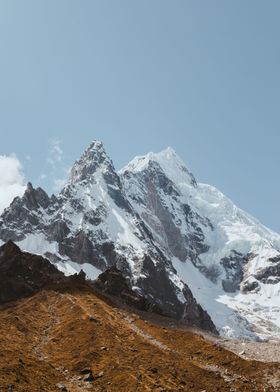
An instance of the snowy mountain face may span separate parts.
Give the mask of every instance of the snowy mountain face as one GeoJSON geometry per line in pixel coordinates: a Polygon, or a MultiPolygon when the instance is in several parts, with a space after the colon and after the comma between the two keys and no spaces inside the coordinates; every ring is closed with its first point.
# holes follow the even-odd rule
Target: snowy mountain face
{"type": "Polygon", "coordinates": [[[217,189],[208,185],[197,183],[182,161],[171,148],[158,154],[151,153],[144,157],[136,158],[123,169],[120,173],[125,191],[134,208],[152,232],[155,240],[162,251],[171,260],[179,278],[189,286],[196,299],[209,314],[221,333],[234,337],[241,336],[252,337],[256,335],[280,337],[280,277],[279,273],[280,261],[280,236],[267,229],[247,214],[239,209],[217,189]]]}
{"type": "Polygon", "coordinates": [[[146,295],[150,301],[157,303],[171,316],[183,319],[186,323],[215,332],[215,326],[221,334],[231,337],[259,338],[280,338],[280,236],[264,227],[253,218],[238,208],[218,190],[208,185],[198,183],[182,161],[171,148],[156,154],[150,153],[143,157],[137,157],[117,174],[101,142],[93,142],[72,168],[67,184],[57,196],[50,197],[40,188],[35,189],[29,183],[23,197],[15,199],[0,217],[0,239],[4,242],[13,239],[23,250],[44,255],[64,272],[70,274],[83,269],[90,279],[94,279],[102,271],[115,264],[125,273],[134,289],[146,295]]]}

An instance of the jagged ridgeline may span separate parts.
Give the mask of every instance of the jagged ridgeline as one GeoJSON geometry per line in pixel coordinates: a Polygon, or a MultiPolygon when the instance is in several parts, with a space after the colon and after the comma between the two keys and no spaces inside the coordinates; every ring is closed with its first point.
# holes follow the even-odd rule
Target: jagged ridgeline
{"type": "Polygon", "coordinates": [[[66,185],[58,195],[49,197],[45,191],[28,184],[24,195],[15,199],[3,213],[0,220],[0,239],[4,242],[12,240],[24,250],[42,255],[47,258],[66,274],[72,274],[83,269],[90,279],[95,279],[101,272],[114,265],[127,277],[133,290],[137,291],[172,317],[183,320],[186,324],[214,331],[232,337],[248,337],[253,339],[280,335],[280,236],[260,224],[257,220],[238,208],[218,190],[211,186],[199,183],[171,147],[159,153],[134,158],[123,170],[116,171],[101,142],[94,141],[74,165],[66,185]]]}

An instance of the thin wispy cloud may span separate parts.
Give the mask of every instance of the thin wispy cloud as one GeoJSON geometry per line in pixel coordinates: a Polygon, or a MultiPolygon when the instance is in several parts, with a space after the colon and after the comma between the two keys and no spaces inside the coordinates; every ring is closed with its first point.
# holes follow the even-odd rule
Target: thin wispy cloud
{"type": "Polygon", "coordinates": [[[2,213],[5,208],[8,207],[13,200],[17,196],[22,196],[25,190],[26,186],[26,182],[25,177],[23,173],[23,168],[21,163],[18,158],[14,155],[6,156],[1,154],[0,159],[0,213],[2,213]]]}
{"type": "Polygon", "coordinates": [[[49,150],[48,154],[47,161],[54,169],[63,162],[64,154],[61,146],[62,142],[61,140],[57,139],[51,139],[49,142],[49,150]]]}
{"type": "Polygon", "coordinates": [[[47,158],[47,162],[50,167],[50,172],[48,176],[44,173],[41,173],[40,180],[44,180],[48,177],[51,178],[52,184],[52,188],[55,193],[59,192],[63,188],[66,183],[69,172],[69,167],[65,163],[64,156],[64,152],[62,146],[62,141],[56,138],[54,138],[49,140],[49,149],[47,158]]]}
{"type": "Polygon", "coordinates": [[[47,177],[47,176],[45,173],[41,173],[39,177],[40,182],[41,181],[46,179],[47,177]]]}

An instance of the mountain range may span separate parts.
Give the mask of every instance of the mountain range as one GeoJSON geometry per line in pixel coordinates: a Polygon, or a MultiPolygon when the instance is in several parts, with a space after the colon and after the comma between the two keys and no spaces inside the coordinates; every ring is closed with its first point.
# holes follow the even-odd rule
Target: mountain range
{"type": "Polygon", "coordinates": [[[199,183],[174,150],[169,148],[159,153],[151,153],[134,159],[120,171],[116,171],[101,142],[95,140],[74,164],[66,184],[59,194],[50,196],[41,188],[35,188],[29,182],[23,196],[15,198],[9,207],[5,209],[0,218],[0,245],[10,240],[26,251],[44,256],[68,276],[83,270],[89,279],[94,280],[102,272],[115,265],[127,279],[135,292],[145,296],[150,303],[156,305],[168,315],[189,325],[208,330],[232,338],[244,338],[262,340],[280,337],[280,235],[266,228],[255,219],[240,209],[218,190],[212,186],[199,183]]]}

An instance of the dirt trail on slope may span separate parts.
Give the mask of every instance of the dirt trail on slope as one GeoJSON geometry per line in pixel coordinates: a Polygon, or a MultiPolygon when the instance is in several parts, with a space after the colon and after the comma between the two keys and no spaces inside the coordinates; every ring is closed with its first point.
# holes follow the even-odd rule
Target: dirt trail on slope
{"type": "Polygon", "coordinates": [[[22,300],[12,305],[0,308],[1,337],[0,342],[0,391],[33,392],[45,392],[66,391],[70,392],[101,391],[129,392],[156,391],[225,392],[264,392],[280,391],[279,379],[280,365],[245,360],[192,332],[160,325],[167,320],[159,318],[157,324],[145,319],[145,315],[111,306],[92,293],[86,292],[67,292],[43,291],[28,299],[22,300]],[[93,378],[91,382],[84,382],[81,372],[85,367],[92,370],[93,378]]]}
{"type": "Polygon", "coordinates": [[[34,352],[39,361],[45,361],[49,358],[45,355],[44,350],[44,348],[50,340],[51,330],[60,323],[60,319],[55,309],[61,297],[61,295],[60,295],[56,298],[54,303],[52,303],[52,298],[46,296],[47,306],[47,310],[49,317],[50,321],[43,325],[43,328],[38,337],[38,340],[35,345],[33,349],[34,352]]]}
{"type": "Polygon", "coordinates": [[[172,350],[160,341],[146,332],[142,329],[138,327],[138,326],[134,324],[135,319],[130,316],[126,316],[124,319],[128,324],[129,328],[130,328],[139,336],[149,343],[153,345],[162,350],[166,351],[170,351],[177,352],[174,350],[172,350]]]}
{"type": "MultiPolygon", "coordinates": [[[[274,374],[264,371],[263,376],[265,379],[265,386],[258,386],[249,374],[246,372],[240,374],[240,371],[236,372],[231,369],[231,362],[227,361],[216,363],[214,356],[210,354],[205,356],[202,351],[196,351],[193,356],[191,354],[192,363],[200,368],[213,373],[214,374],[221,376],[228,385],[231,392],[240,391],[240,384],[249,385],[252,391],[265,390],[270,390],[266,388],[272,387],[272,390],[280,391],[280,370],[278,366],[274,374]],[[207,361],[211,360],[208,364],[207,361]]],[[[163,328],[164,336],[160,341],[149,333],[145,332],[147,330],[151,331],[150,326],[148,326],[142,323],[142,329],[133,324],[133,329],[152,344],[155,344],[165,350],[173,352],[182,357],[189,354],[189,352],[184,350],[184,345],[180,345],[175,349],[173,344],[168,346],[162,341],[166,341],[167,334],[170,334],[170,329],[163,328]]],[[[184,333],[185,329],[174,329],[176,323],[172,322],[173,328],[173,331],[179,334],[184,333]]],[[[216,343],[214,346],[221,350],[221,348],[216,343]]],[[[252,368],[257,367],[253,361],[252,368]]],[[[131,320],[131,317],[127,317],[128,320],[131,320]]],[[[153,325],[153,330],[155,330],[153,325]]]]}

